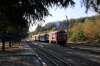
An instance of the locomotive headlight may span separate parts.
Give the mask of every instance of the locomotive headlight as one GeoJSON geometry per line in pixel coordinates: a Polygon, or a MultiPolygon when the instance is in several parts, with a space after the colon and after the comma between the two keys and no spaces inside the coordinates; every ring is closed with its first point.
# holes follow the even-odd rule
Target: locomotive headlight
{"type": "Polygon", "coordinates": [[[63,38],[66,39],[66,36],[63,38]]]}
{"type": "Polygon", "coordinates": [[[59,39],[60,39],[59,35],[58,38],[59,39]]]}
{"type": "Polygon", "coordinates": [[[59,37],[58,38],[59,40],[59,37]]]}

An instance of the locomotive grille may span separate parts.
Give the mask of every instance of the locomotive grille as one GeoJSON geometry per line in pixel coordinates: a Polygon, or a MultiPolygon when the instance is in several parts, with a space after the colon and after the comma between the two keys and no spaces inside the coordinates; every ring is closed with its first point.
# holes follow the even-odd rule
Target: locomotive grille
{"type": "Polygon", "coordinates": [[[67,39],[66,35],[59,35],[58,34],[57,39],[62,40],[66,40],[67,39]]]}

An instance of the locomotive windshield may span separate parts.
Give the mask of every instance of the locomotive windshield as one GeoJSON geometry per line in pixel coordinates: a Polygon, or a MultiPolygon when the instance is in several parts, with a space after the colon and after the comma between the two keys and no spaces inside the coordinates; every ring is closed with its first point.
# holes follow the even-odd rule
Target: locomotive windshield
{"type": "Polygon", "coordinates": [[[66,40],[67,38],[67,33],[64,31],[61,31],[57,32],[57,39],[60,40],[66,40]]]}
{"type": "Polygon", "coordinates": [[[68,34],[64,31],[60,31],[56,33],[59,35],[64,35],[68,34]]]}

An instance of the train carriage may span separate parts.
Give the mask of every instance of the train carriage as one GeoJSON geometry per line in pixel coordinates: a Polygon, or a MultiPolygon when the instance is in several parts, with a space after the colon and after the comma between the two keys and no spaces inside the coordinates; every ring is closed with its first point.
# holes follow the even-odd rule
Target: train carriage
{"type": "Polygon", "coordinates": [[[49,33],[46,33],[45,36],[45,40],[48,44],[49,40],[49,33]]]}
{"type": "Polygon", "coordinates": [[[35,40],[35,35],[32,35],[32,40],[35,40]]]}
{"type": "Polygon", "coordinates": [[[45,34],[40,34],[39,37],[40,37],[40,41],[45,41],[45,34]]]}
{"type": "Polygon", "coordinates": [[[49,37],[48,33],[44,33],[46,34],[41,34],[39,35],[40,39],[40,41],[47,42],[50,40],[48,39],[49,37]]]}
{"type": "Polygon", "coordinates": [[[41,34],[39,34],[35,35],[35,39],[33,40],[40,41],[47,42],[55,44],[58,44],[64,46],[66,44],[67,40],[67,33],[64,31],[59,30],[57,31],[52,32],[41,34]]]}
{"type": "Polygon", "coordinates": [[[53,31],[55,32],[50,32],[49,35],[49,43],[57,43],[56,36],[57,31],[53,31]]]}
{"type": "Polygon", "coordinates": [[[35,35],[35,40],[38,41],[40,40],[39,34],[35,35]]]}

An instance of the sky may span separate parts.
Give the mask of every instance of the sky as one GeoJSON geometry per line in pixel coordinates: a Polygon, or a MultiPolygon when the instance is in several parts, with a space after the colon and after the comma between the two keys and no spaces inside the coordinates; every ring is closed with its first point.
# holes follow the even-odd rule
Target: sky
{"type": "MultiPolygon", "coordinates": [[[[44,25],[49,22],[48,22],[63,21],[63,20],[66,20],[66,16],[67,16],[68,19],[71,19],[71,18],[80,18],[80,17],[92,16],[96,14],[95,12],[93,12],[92,10],[89,10],[88,13],[85,13],[85,7],[81,7],[81,3],[80,3],[80,0],[74,0],[76,4],[75,4],[75,7],[72,8],[70,6],[67,8],[66,9],[62,8],[62,9],[58,8],[55,7],[52,9],[50,8],[50,11],[49,12],[50,12],[50,14],[52,14],[52,16],[51,17],[47,17],[45,18],[45,23],[43,25],[44,25]],[[65,16],[65,15],[67,15],[65,16]]],[[[30,27],[29,31],[31,32],[34,31],[36,29],[36,26],[30,27]]]]}

